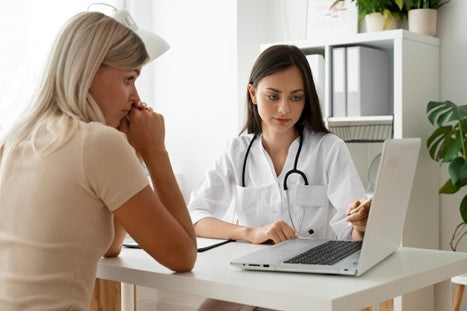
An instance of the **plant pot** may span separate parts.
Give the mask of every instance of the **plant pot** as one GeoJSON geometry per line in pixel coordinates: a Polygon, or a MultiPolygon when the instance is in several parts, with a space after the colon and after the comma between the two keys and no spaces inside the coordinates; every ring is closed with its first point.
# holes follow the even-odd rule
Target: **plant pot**
{"type": "Polygon", "coordinates": [[[437,10],[433,9],[412,9],[414,10],[409,10],[408,15],[408,30],[414,32],[434,36],[436,35],[437,21],[437,10]]]}
{"type": "Polygon", "coordinates": [[[365,16],[366,30],[368,32],[373,32],[387,30],[396,29],[398,25],[398,20],[394,17],[392,17],[388,26],[384,30],[384,18],[383,14],[379,13],[370,13],[365,16]]]}

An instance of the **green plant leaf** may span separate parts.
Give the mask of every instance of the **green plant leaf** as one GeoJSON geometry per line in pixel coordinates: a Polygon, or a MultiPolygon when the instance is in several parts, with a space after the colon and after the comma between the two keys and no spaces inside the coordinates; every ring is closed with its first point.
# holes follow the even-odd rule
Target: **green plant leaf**
{"type": "Polygon", "coordinates": [[[449,171],[453,184],[460,188],[466,185],[467,185],[467,163],[463,157],[457,157],[450,163],[449,167],[449,171]]]}
{"type": "Polygon", "coordinates": [[[390,10],[386,9],[384,9],[383,13],[384,19],[383,30],[386,30],[389,25],[391,21],[392,17],[390,10]]]}
{"type": "Polygon", "coordinates": [[[396,3],[399,8],[399,10],[402,10],[404,6],[404,0],[395,0],[396,3]]]}
{"type": "Polygon", "coordinates": [[[427,147],[430,155],[433,160],[438,161],[442,161],[447,151],[454,140],[452,137],[453,127],[449,125],[450,126],[444,126],[436,129],[430,136],[427,141],[427,147]]]}
{"type": "Polygon", "coordinates": [[[440,188],[439,193],[442,194],[451,194],[456,193],[459,189],[459,187],[458,187],[453,184],[451,179],[448,179],[442,187],[440,188]]]}
{"type": "Polygon", "coordinates": [[[460,207],[460,211],[462,219],[463,219],[464,223],[467,223],[467,195],[466,195],[461,202],[460,207]]]}
{"type": "Polygon", "coordinates": [[[457,117],[456,111],[458,110],[456,105],[449,101],[439,102],[430,101],[427,106],[427,110],[428,118],[431,124],[436,125],[439,127],[443,126],[446,120],[453,121],[452,116],[454,113],[457,117]]]}
{"type": "Polygon", "coordinates": [[[443,157],[442,162],[446,162],[444,163],[450,162],[456,158],[459,154],[460,153],[462,154],[461,150],[462,150],[461,138],[460,135],[456,137],[456,138],[452,143],[447,149],[443,157]]]}
{"type": "Polygon", "coordinates": [[[462,105],[464,106],[459,106],[458,109],[461,119],[466,119],[467,117],[467,105],[462,105]]]}

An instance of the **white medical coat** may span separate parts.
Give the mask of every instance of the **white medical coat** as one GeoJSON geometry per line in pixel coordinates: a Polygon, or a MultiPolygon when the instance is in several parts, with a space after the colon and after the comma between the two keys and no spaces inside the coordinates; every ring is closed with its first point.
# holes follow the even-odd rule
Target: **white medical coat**
{"type": "Polygon", "coordinates": [[[260,136],[253,142],[247,161],[245,173],[245,187],[242,186],[242,169],[247,148],[254,134],[243,135],[233,139],[229,142],[226,150],[216,162],[211,166],[202,182],[192,193],[189,205],[190,215],[194,223],[205,217],[223,218],[230,207],[234,209],[232,222],[249,227],[256,227],[282,220],[286,221],[300,234],[304,234],[313,229],[312,237],[331,239],[349,239],[352,226],[345,220],[348,204],[365,196],[364,190],[345,143],[334,134],[317,133],[304,129],[303,145],[298,162],[297,169],[305,173],[309,183],[307,187],[299,174],[291,174],[288,179],[288,191],[283,190],[284,175],[293,167],[299,144],[299,137],[290,146],[282,172],[277,177],[271,158],[262,145],[262,140],[260,136]]]}

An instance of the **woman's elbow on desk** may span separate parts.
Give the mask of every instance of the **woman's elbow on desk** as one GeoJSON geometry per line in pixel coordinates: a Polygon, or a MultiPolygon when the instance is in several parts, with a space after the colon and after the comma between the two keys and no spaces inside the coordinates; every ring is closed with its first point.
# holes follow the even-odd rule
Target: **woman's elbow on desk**
{"type": "Polygon", "coordinates": [[[193,241],[192,245],[182,246],[168,251],[168,257],[164,260],[160,260],[161,265],[162,264],[171,270],[175,272],[187,272],[192,270],[195,264],[197,256],[197,252],[196,243],[193,241]]]}
{"type": "Polygon", "coordinates": [[[118,257],[121,251],[122,247],[112,247],[107,250],[107,252],[102,256],[106,258],[118,257]]]}

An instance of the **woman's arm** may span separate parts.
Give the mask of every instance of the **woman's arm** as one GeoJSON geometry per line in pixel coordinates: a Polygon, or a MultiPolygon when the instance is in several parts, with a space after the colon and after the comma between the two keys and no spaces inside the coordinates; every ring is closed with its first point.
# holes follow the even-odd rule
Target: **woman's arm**
{"type": "Polygon", "coordinates": [[[151,177],[155,191],[153,191],[149,185],[139,192],[126,202],[114,212],[117,220],[140,245],[144,249],[153,257],[162,264],[175,271],[186,271],[191,270],[196,259],[196,239],[193,227],[182,195],[176,181],[164,143],[165,133],[163,116],[149,110],[142,110],[134,108],[130,111],[129,120],[123,119],[119,129],[126,134],[129,142],[141,156],[147,167],[151,177]]]}
{"type": "MultiPolygon", "coordinates": [[[[114,213],[118,221],[139,244],[140,246],[159,262],[173,271],[182,272],[188,271],[193,268],[196,258],[196,245],[194,233],[190,234],[179,220],[174,217],[159,199],[150,186],[147,186],[120,207],[114,213]]],[[[179,210],[176,214],[183,214],[183,210],[179,210]]]]}
{"type": "Polygon", "coordinates": [[[114,228],[114,237],[111,245],[104,255],[102,256],[105,257],[117,257],[120,253],[122,248],[122,244],[125,237],[126,233],[125,229],[119,224],[115,217],[113,218],[114,228]]]}
{"type": "Polygon", "coordinates": [[[243,240],[258,244],[263,243],[270,240],[274,243],[278,243],[290,239],[297,237],[295,230],[284,221],[279,221],[255,228],[238,225],[230,223],[211,217],[205,217],[198,221],[195,225],[196,236],[223,239],[243,240]]]}
{"type": "Polygon", "coordinates": [[[158,196],[161,202],[172,216],[176,219],[196,245],[196,238],[193,226],[182,194],[180,190],[173,172],[168,154],[166,151],[161,151],[156,155],[152,154],[148,155],[143,155],[143,158],[149,171],[153,183],[154,189],[158,196]]]}

